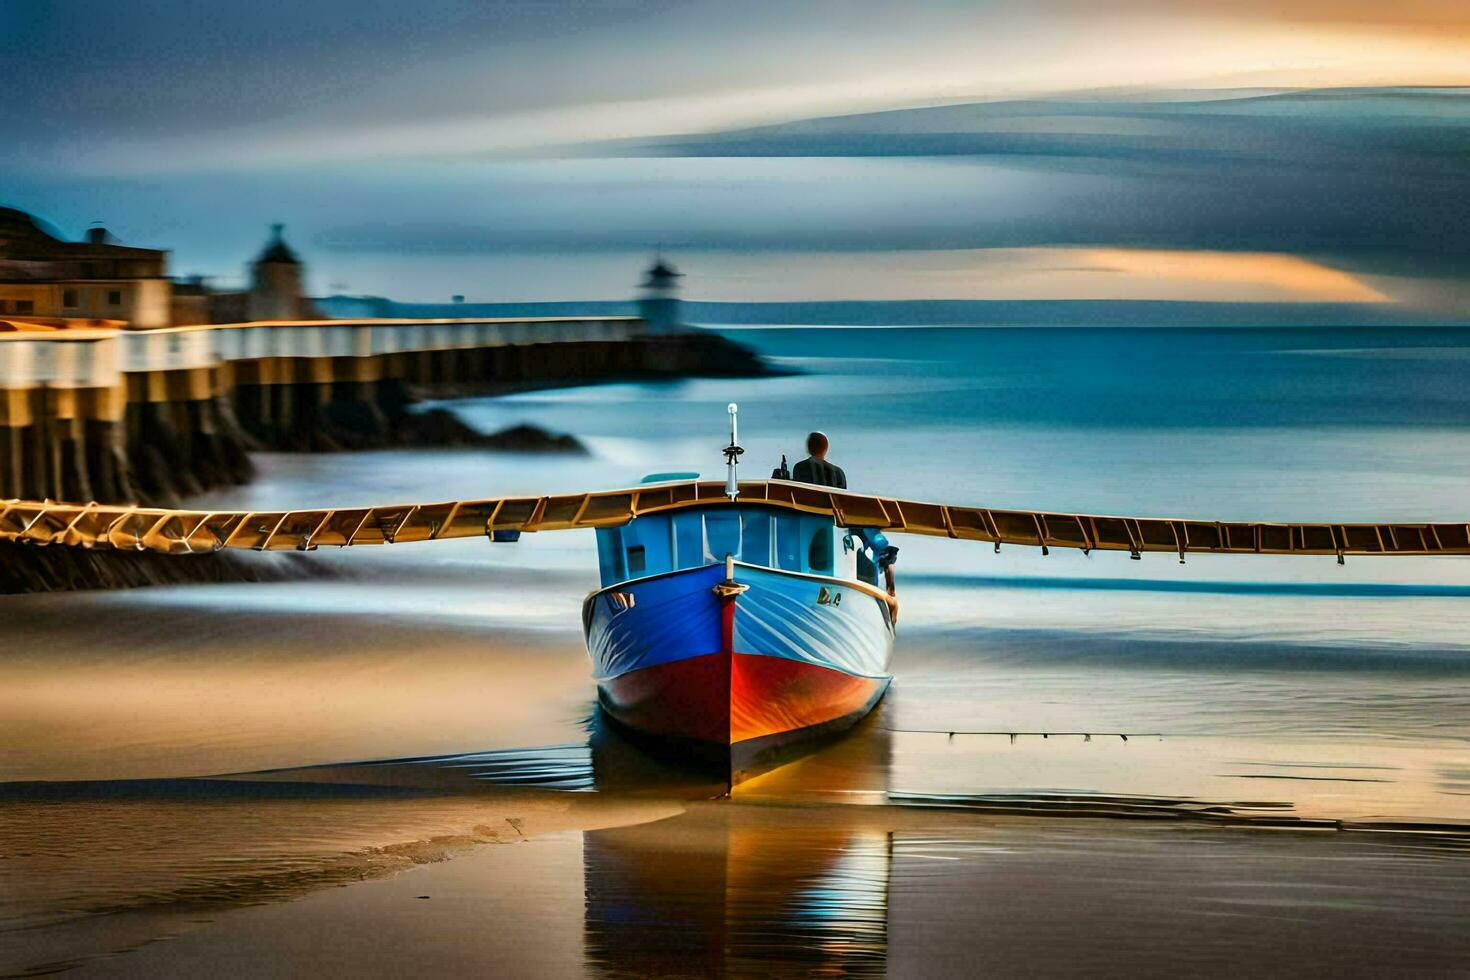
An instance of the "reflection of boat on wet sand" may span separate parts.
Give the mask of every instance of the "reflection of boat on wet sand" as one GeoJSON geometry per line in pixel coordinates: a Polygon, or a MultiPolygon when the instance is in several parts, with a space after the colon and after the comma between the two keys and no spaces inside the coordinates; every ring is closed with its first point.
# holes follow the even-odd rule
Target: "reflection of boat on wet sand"
{"type": "Polygon", "coordinates": [[[582,832],[584,950],[589,973],[601,977],[854,977],[1093,976],[1462,975],[1470,940],[1463,924],[1470,903],[1469,874],[1459,843],[1431,837],[1261,832],[1198,825],[1184,832],[1159,820],[1051,822],[879,807],[740,806],[706,803],[657,822],[582,832]]]}
{"type": "Polygon", "coordinates": [[[884,976],[887,958],[891,834],[865,821],[811,821],[806,813],[775,808],[736,812],[723,808],[645,824],[582,833],[585,892],[585,956],[598,975],[614,977],[653,976],[884,976]]]}

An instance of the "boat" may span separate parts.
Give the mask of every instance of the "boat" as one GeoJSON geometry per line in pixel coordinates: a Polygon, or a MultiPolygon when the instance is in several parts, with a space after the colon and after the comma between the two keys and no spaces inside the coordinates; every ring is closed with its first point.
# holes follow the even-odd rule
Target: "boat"
{"type": "MultiPolygon", "coordinates": [[[[899,600],[884,587],[886,539],[870,529],[843,527],[832,514],[801,513],[739,498],[735,466],[735,406],[731,404],[732,436],[727,452],[731,495],[689,507],[639,516],[621,525],[596,528],[601,586],[583,601],[584,630],[601,708],[621,728],[694,761],[710,760],[726,768],[732,785],[784,756],[790,747],[844,731],[869,713],[889,687],[899,600]]],[[[678,481],[694,474],[670,474],[678,481]]]]}

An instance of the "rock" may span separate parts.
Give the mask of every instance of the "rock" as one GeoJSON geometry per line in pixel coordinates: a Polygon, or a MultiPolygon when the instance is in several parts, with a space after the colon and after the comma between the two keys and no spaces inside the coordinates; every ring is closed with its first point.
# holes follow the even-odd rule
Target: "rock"
{"type": "Polygon", "coordinates": [[[587,455],[588,451],[580,441],[568,434],[554,434],[538,427],[522,423],[487,436],[482,436],[480,446],[506,451],[587,455]]]}
{"type": "Polygon", "coordinates": [[[480,446],[488,437],[464,423],[449,410],[436,408],[417,413],[407,414],[395,424],[395,440],[404,445],[441,446],[480,446]]]}
{"type": "Polygon", "coordinates": [[[394,427],[395,442],[409,446],[464,447],[516,452],[587,455],[587,450],[573,435],[552,433],[533,425],[521,424],[487,435],[465,424],[452,411],[436,408],[404,416],[394,427]]]}
{"type": "Polygon", "coordinates": [[[673,376],[678,377],[776,377],[792,373],[774,367],[753,350],[719,334],[705,331],[692,331],[686,333],[640,337],[630,342],[638,369],[633,373],[641,377],[673,376]]]}
{"type": "Polygon", "coordinates": [[[209,583],[294,581],[337,577],[329,562],[316,562],[311,556],[292,553],[221,552],[198,555],[176,555],[56,546],[42,547],[12,542],[0,542],[0,594],[13,594],[131,588],[150,585],[209,583]]]}

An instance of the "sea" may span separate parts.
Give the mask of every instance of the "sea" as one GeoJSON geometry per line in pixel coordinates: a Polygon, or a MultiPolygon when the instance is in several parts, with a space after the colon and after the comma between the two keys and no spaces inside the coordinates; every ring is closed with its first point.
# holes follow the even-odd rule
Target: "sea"
{"type": "MultiPolygon", "coordinates": [[[[1406,557],[1128,556],[895,536],[901,615],[889,697],[855,732],[736,788],[731,804],[952,815],[942,829],[843,831],[824,865],[778,820],[722,817],[720,865],[753,877],[739,899],[729,870],[692,928],[769,938],[776,926],[815,930],[841,970],[941,975],[948,961],[891,959],[923,936],[921,923],[881,911],[901,880],[927,894],[966,894],[1030,853],[1055,876],[1090,863],[1115,870],[1156,851],[1138,836],[1149,821],[1198,826],[1202,849],[1230,857],[1248,827],[1440,842],[1440,851],[1350,851],[1378,862],[1460,860],[1470,833],[1470,559],[1406,557]],[[1120,818],[1118,833],[980,843],[953,825],[953,815],[1120,818]],[[776,840],[815,869],[766,907],[758,899],[792,870],[752,871],[776,840]]],[[[5,597],[0,693],[0,942],[27,939],[15,969],[65,968],[144,939],[42,941],[100,916],[257,903],[395,869],[392,848],[471,831],[482,805],[471,790],[702,800],[720,792],[643,762],[599,723],[580,627],[580,600],[597,582],[591,533],[526,534],[515,544],[475,540],[315,553],[301,559],[332,574],[298,581],[5,597]]],[[[721,479],[730,402],[738,402],[744,479],[801,458],[807,431],[825,431],[852,490],[967,505],[1211,520],[1470,521],[1470,334],[1442,328],[1147,329],[770,326],[715,329],[761,351],[779,377],[591,385],[440,403],[485,432],[524,422],[578,437],[586,456],[539,456],[436,449],[258,457],[259,479],[190,501],[201,508],[321,507],[579,491],[628,485],[650,472],[687,471],[721,479]]],[[[581,968],[596,976],[660,972],[628,889],[659,890],[627,869],[669,858],[660,832],[591,830],[541,847],[569,858],[581,968]]],[[[1298,896],[1175,896],[1200,914],[1335,916],[1324,889],[1298,896]]],[[[1422,923],[1426,894],[1388,877],[1371,901],[1422,923]]],[[[712,940],[680,961],[735,973],[732,946],[712,940]]],[[[1167,866],[1184,881],[1202,867],[1183,857],[1167,866]]],[[[1377,939],[1422,954],[1428,939],[1377,939]]]]}

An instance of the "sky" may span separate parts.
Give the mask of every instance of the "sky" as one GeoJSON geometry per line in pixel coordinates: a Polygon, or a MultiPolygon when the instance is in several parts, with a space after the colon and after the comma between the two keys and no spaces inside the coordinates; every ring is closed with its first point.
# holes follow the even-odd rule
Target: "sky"
{"type": "Polygon", "coordinates": [[[221,0],[8,0],[0,4],[0,202],[34,211],[75,234],[99,220],[130,242],[174,249],[174,270],[236,279],[270,223],[279,219],[310,263],[313,288],[424,300],[460,293],[482,300],[621,298],[649,252],[663,247],[703,272],[686,283],[700,298],[1098,298],[1393,303],[1454,314],[1467,301],[1470,6],[1459,0],[1214,0],[818,2],[571,2],[221,0]]]}

